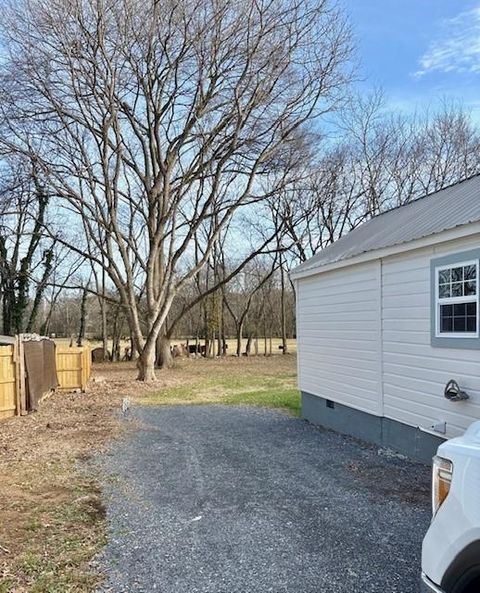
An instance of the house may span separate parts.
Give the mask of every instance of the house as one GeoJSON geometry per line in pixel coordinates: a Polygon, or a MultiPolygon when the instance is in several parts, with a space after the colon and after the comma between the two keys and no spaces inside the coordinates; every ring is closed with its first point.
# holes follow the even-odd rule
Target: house
{"type": "Polygon", "coordinates": [[[403,452],[420,460],[429,460],[442,440],[460,435],[472,421],[480,419],[480,336],[479,332],[480,176],[476,176],[379,215],[355,229],[295,269],[291,276],[296,286],[297,306],[298,370],[303,416],[309,421],[403,452]]]}

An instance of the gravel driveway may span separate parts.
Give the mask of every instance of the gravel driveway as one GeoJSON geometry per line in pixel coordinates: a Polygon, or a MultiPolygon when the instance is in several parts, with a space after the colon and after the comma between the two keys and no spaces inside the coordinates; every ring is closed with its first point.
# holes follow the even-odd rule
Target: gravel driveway
{"type": "Polygon", "coordinates": [[[104,590],[119,593],[251,593],[280,592],[299,593],[418,593],[420,542],[429,522],[429,467],[411,463],[364,444],[275,411],[217,406],[136,408],[132,413],[140,420],[140,427],[101,460],[109,525],[109,542],[97,563],[107,576],[104,590]]]}

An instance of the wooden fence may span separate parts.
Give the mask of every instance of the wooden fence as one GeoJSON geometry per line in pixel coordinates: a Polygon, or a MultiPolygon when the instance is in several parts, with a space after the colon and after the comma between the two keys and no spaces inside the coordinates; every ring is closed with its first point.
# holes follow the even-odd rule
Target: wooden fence
{"type": "Polygon", "coordinates": [[[16,359],[16,349],[14,345],[0,346],[0,419],[9,417],[15,415],[16,411],[19,406],[18,395],[19,391],[18,386],[19,382],[18,379],[16,359]]]}
{"type": "MultiPolygon", "coordinates": [[[[25,377],[25,363],[23,353],[23,343],[18,336],[14,344],[0,345],[0,419],[27,413],[25,377]]],[[[72,347],[57,345],[55,352],[57,375],[60,390],[80,390],[85,391],[91,372],[91,353],[90,346],[72,347]]]]}

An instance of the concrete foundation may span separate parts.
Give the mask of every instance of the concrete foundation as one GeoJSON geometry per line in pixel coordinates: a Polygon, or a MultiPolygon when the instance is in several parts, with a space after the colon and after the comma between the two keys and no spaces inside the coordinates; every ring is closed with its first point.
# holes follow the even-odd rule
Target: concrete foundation
{"type": "Polygon", "coordinates": [[[429,463],[435,454],[438,447],[445,440],[440,437],[425,432],[417,428],[383,417],[376,416],[302,391],[302,417],[310,422],[375,444],[382,447],[390,448],[406,455],[418,461],[429,463]]]}

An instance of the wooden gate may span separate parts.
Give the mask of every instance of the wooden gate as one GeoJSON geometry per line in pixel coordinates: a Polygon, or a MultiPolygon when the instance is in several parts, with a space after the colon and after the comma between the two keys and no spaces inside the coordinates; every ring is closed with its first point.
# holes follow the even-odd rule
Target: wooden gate
{"type": "Polygon", "coordinates": [[[68,390],[80,389],[85,391],[91,372],[91,354],[90,347],[87,345],[80,347],[56,345],[56,358],[57,376],[59,384],[59,389],[68,390]]]}

